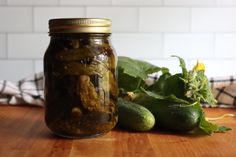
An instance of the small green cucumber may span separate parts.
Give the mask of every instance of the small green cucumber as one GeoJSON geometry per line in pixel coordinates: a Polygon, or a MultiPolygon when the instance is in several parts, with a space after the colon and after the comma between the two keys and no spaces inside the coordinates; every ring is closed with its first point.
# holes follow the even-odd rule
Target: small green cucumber
{"type": "Polygon", "coordinates": [[[122,98],[118,98],[118,126],[124,128],[136,131],[147,131],[153,128],[155,124],[155,119],[153,115],[149,110],[142,106],[122,98]]]}

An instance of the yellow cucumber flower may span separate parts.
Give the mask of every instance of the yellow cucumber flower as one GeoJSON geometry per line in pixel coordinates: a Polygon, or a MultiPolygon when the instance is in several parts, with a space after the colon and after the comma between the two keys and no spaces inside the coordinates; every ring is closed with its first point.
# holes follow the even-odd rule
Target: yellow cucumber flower
{"type": "Polygon", "coordinates": [[[204,63],[200,62],[198,61],[200,60],[197,60],[197,64],[194,66],[193,70],[196,71],[204,71],[205,73],[205,67],[204,63]]]}

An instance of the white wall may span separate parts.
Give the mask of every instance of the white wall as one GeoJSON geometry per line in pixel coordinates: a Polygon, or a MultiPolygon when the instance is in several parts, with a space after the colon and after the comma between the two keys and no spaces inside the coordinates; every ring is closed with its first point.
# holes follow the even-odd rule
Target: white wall
{"type": "Polygon", "coordinates": [[[200,59],[205,62],[208,76],[236,75],[236,0],[0,0],[0,79],[16,80],[42,70],[42,58],[48,44],[49,38],[47,34],[48,28],[47,22],[50,18],[73,17],[101,17],[113,19],[113,35],[112,42],[119,55],[124,55],[146,60],[157,65],[170,67],[173,72],[179,71],[178,66],[178,62],[170,57],[171,54],[176,54],[185,58],[189,67],[193,65],[196,59],[200,59]]]}

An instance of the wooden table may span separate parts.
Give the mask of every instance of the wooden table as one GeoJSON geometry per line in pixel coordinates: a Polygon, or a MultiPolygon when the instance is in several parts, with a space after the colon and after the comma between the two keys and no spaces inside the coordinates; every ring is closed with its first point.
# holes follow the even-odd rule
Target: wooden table
{"type": "MultiPolygon", "coordinates": [[[[217,123],[231,127],[233,130],[226,133],[218,133],[211,136],[180,135],[156,131],[141,133],[128,132],[116,129],[105,135],[96,138],[75,140],[65,139],[53,136],[44,124],[44,109],[38,107],[16,106],[0,106],[0,157],[156,157],[154,156],[161,157],[236,157],[236,118],[230,117],[217,121],[217,123]]],[[[236,114],[236,110],[230,109],[205,109],[208,116],[214,116],[225,113],[232,113],[236,114]]]]}

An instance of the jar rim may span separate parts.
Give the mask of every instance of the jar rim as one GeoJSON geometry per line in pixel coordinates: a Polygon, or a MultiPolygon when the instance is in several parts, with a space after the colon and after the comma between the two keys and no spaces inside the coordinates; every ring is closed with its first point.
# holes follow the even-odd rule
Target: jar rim
{"type": "Polygon", "coordinates": [[[59,18],[55,19],[50,19],[49,22],[49,33],[72,33],[111,33],[111,27],[112,23],[110,19],[102,18],[59,18]]]}

